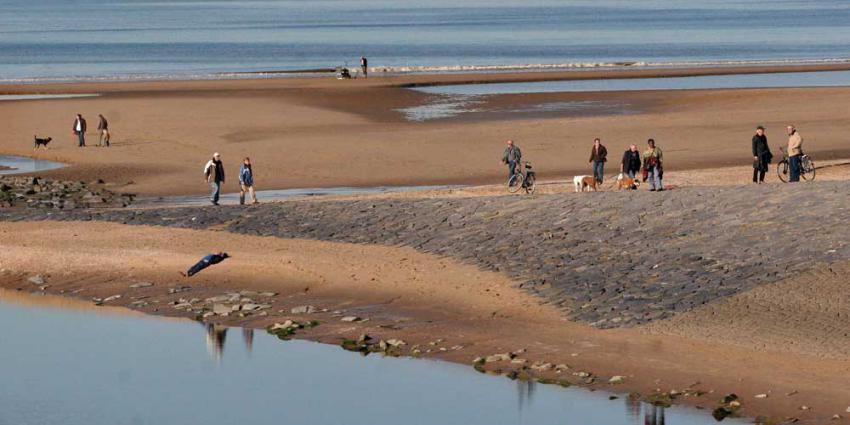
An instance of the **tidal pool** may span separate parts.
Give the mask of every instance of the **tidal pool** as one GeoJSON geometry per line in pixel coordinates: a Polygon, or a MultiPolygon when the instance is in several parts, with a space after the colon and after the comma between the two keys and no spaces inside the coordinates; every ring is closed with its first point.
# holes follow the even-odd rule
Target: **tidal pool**
{"type": "Polygon", "coordinates": [[[627,396],[609,401],[609,394],[519,381],[477,373],[471,367],[437,361],[357,355],[335,346],[302,341],[282,341],[261,331],[208,326],[196,322],[120,314],[55,298],[23,295],[19,292],[0,291],[0,378],[0,424],[296,424],[301,425],[380,424],[484,424],[567,424],[598,425],[639,424],[695,425],[715,423],[709,412],[679,407],[663,409],[628,401],[627,396]]]}
{"type": "Polygon", "coordinates": [[[62,163],[34,158],[15,156],[8,156],[0,155],[0,175],[5,175],[27,173],[41,171],[45,171],[64,167],[67,165],[62,163]]]}

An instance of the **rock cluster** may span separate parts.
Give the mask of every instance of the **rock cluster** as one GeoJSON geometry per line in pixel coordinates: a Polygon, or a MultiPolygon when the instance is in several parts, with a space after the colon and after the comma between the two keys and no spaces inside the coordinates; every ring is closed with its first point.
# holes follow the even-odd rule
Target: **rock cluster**
{"type": "Polygon", "coordinates": [[[134,194],[119,194],[105,189],[96,183],[91,185],[78,181],[65,181],[25,177],[0,177],[0,207],[15,207],[24,206],[32,208],[49,209],[70,209],[100,207],[125,207],[131,204],[134,198],[134,194]]]}

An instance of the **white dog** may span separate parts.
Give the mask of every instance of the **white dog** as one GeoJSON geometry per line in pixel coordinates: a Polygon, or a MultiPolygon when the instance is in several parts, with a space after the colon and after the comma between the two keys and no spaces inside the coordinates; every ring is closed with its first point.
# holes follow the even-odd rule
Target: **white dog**
{"type": "Polygon", "coordinates": [[[592,190],[597,192],[597,183],[596,179],[592,176],[583,175],[579,175],[574,177],[573,182],[575,188],[575,192],[584,192],[585,188],[593,189],[592,190]]]}

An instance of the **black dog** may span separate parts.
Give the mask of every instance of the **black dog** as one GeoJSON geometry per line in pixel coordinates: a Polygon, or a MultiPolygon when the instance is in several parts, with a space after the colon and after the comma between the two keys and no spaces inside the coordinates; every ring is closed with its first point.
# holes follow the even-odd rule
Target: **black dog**
{"type": "Polygon", "coordinates": [[[38,137],[34,135],[34,149],[38,149],[41,145],[42,146],[46,149],[48,149],[48,144],[52,141],[52,137],[42,138],[38,138],[38,137]]]}

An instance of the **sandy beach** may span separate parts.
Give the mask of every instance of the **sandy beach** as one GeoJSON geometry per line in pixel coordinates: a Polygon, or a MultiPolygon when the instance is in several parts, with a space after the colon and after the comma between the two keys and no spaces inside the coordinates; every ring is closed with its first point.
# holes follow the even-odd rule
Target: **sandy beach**
{"type": "Polygon", "coordinates": [[[309,187],[498,183],[506,174],[499,162],[505,139],[515,139],[542,179],[559,179],[589,171],[586,158],[594,137],[601,137],[612,154],[607,173],[613,174],[620,154],[631,142],[643,147],[647,138],[654,137],[665,152],[668,171],[749,165],[750,139],[755,125],[765,125],[773,149],[785,143],[784,125],[795,122],[806,139],[806,149],[820,161],[850,157],[850,151],[844,139],[850,130],[843,116],[850,88],[699,90],[634,92],[520,94],[486,96],[477,107],[495,111],[466,118],[407,123],[400,109],[429,103],[435,96],[402,88],[411,84],[439,84],[458,81],[514,81],[598,77],[690,75],[697,71],[591,72],[424,76],[420,75],[340,81],[331,78],[81,84],[9,86],[0,89],[7,93],[101,93],[99,97],[0,102],[0,113],[12,124],[0,142],[0,152],[65,162],[73,166],[44,175],[90,181],[101,179],[124,191],[147,195],[201,194],[208,190],[202,175],[203,165],[215,151],[221,152],[230,177],[224,187],[226,192],[237,191],[236,173],[242,156],[253,157],[258,189],[309,187]],[[615,102],[630,105],[626,116],[618,112],[589,115],[567,111],[538,114],[498,113],[544,103],[575,101],[615,102]],[[78,149],[71,129],[76,111],[89,119],[88,148],[78,149]],[[114,147],[96,149],[98,112],[109,118],[114,147]],[[54,138],[50,150],[32,151],[32,135],[54,138]]]}
{"type": "MultiPolygon", "coordinates": [[[[416,185],[470,185],[459,189],[293,201],[266,209],[247,209],[218,224],[199,215],[198,222],[170,227],[184,210],[156,215],[150,225],[131,215],[99,220],[81,215],[64,216],[8,215],[0,223],[0,288],[90,300],[122,295],[104,304],[153,314],[198,319],[193,309],[175,309],[173,304],[197,304],[228,291],[274,292],[267,314],[211,316],[217,324],[262,328],[290,319],[320,321],[322,326],[298,332],[297,337],[335,344],[363,335],[405,339],[409,355],[413,346],[422,347],[418,356],[469,364],[477,357],[516,351],[517,362],[487,364],[485,369],[502,373],[537,363],[551,366],[534,372],[536,379],[561,380],[593,389],[657,396],[675,391],[675,402],[713,410],[722,396],[734,392],[742,398],[744,415],[827,424],[836,413],[846,418],[850,346],[847,338],[848,294],[845,275],[850,266],[843,243],[824,236],[824,246],[806,246],[826,257],[797,258],[786,250],[774,254],[792,264],[795,275],[782,271],[727,292],[722,270],[705,281],[722,287],[699,305],[689,296],[656,319],[603,329],[581,314],[581,297],[563,290],[557,303],[548,290],[526,287],[541,276],[512,272],[517,263],[465,258],[463,241],[434,231],[447,227],[469,228],[484,221],[544,212],[559,219],[543,232],[523,234],[520,227],[507,227],[506,234],[543,244],[555,230],[570,233],[570,214],[585,214],[563,256],[527,262],[555,276],[581,277],[584,269],[569,247],[596,247],[593,234],[630,225],[639,234],[653,208],[665,208],[684,235],[663,235],[686,250],[736,231],[748,235],[763,226],[786,225],[795,218],[760,220],[743,212],[749,195],[775,214],[785,198],[772,167],[763,192],[751,184],[750,138],[756,125],[764,125],[774,154],[785,144],[784,125],[796,123],[820,169],[813,187],[824,200],[850,175],[850,124],[844,111],[850,106],[850,88],[799,88],[512,94],[485,96],[476,107],[492,112],[410,123],[399,110],[429,103],[437,96],[406,88],[428,85],[724,74],[733,69],[709,69],[423,75],[410,75],[339,81],[327,78],[138,82],[0,86],[0,94],[98,93],[97,97],[0,102],[0,114],[11,124],[0,140],[0,154],[38,157],[70,166],[37,174],[59,180],[104,181],[103,188],[146,196],[204,194],[203,166],[213,151],[222,152],[228,175],[224,191],[235,192],[240,157],[252,157],[258,189],[416,185]],[[674,196],[642,211],[628,211],[629,202],[645,202],[649,193],[614,193],[609,179],[600,194],[574,194],[568,182],[572,175],[589,173],[587,158],[594,137],[601,137],[609,150],[608,177],[613,177],[622,151],[653,136],[665,153],[666,180],[674,196]],[[501,152],[507,139],[516,140],[542,180],[535,197],[506,196],[501,152]],[[628,112],[514,114],[506,112],[546,103],[587,101],[626,103],[628,112]],[[234,258],[189,280],[177,275],[202,254],[225,248],[234,258]],[[711,203],[715,186],[733,195],[732,210],[705,217],[721,224],[703,229],[697,215],[711,203]],[[327,231],[335,217],[376,231],[360,238],[327,231]],[[70,128],[77,111],[88,119],[88,148],[78,149],[70,128]],[[95,148],[98,112],[109,118],[113,147],[95,148]],[[421,216],[381,221],[385,210],[421,208],[421,216]],[[32,150],[32,135],[54,137],[49,150],[32,150]],[[308,305],[324,310],[313,314],[291,314],[291,308],[308,305]],[[606,211],[596,213],[584,197],[598,196],[606,211]],[[415,244],[399,235],[418,231],[425,242],[415,244]],[[342,217],[350,201],[364,217],[342,217]],[[444,237],[445,249],[427,248],[432,238],[444,237]],[[295,213],[304,215],[302,226],[286,224],[295,213]],[[356,315],[369,321],[340,322],[341,315],[356,315]],[[265,220],[265,231],[249,227],[249,220],[265,220]],[[489,209],[504,202],[506,210],[490,214],[489,209]],[[539,203],[537,209],[520,204],[524,199],[539,203]],[[571,270],[554,271],[568,261],[571,270]],[[170,292],[187,284],[192,290],[170,292]],[[27,279],[41,275],[41,285],[27,279]]],[[[715,263],[739,273],[741,282],[776,264],[745,256],[715,263]]],[[[635,245],[628,249],[598,248],[588,266],[651,255],[635,245]]],[[[690,275],[677,274],[677,264],[661,265],[676,281],[651,280],[650,284],[691,284],[690,275]]],[[[734,69],[738,72],[835,70],[845,66],[734,69]]],[[[796,217],[813,229],[819,222],[806,212],[796,217]]],[[[743,241],[728,250],[752,251],[743,241]]]]}

